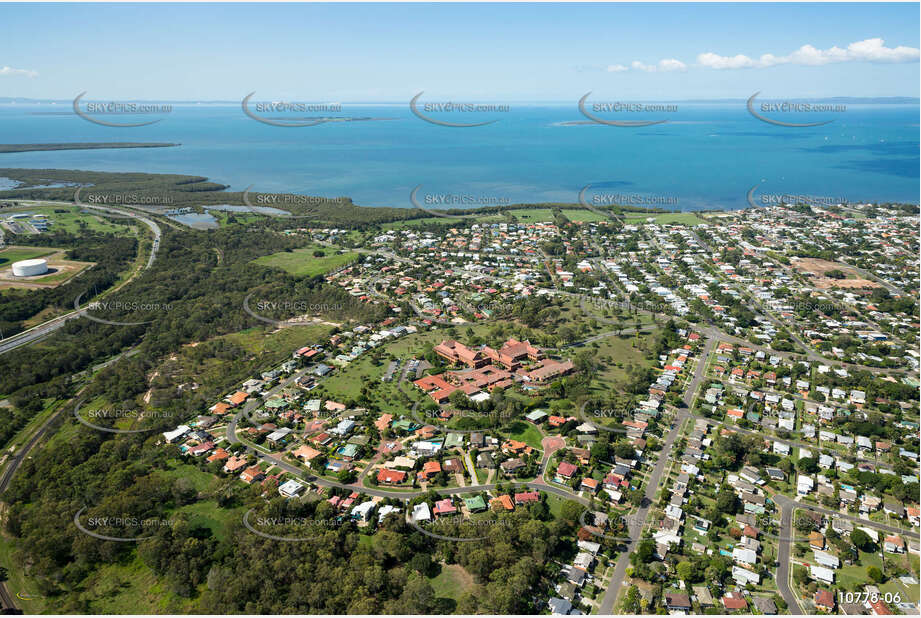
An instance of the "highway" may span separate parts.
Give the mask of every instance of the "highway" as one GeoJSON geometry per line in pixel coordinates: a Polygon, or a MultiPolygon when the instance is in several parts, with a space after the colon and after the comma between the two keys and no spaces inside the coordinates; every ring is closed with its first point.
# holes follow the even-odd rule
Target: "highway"
{"type": "MultiPolygon", "coordinates": [[[[46,434],[51,426],[65,411],[69,411],[72,403],[86,390],[87,386],[83,386],[73,398],[61,406],[59,410],[50,416],[32,435],[19,451],[10,458],[0,477],[0,495],[4,494],[22,463],[27,458],[32,450],[46,434]]],[[[13,609],[17,613],[21,613],[16,607],[15,603],[6,586],[6,582],[0,580],[0,601],[3,605],[3,609],[8,613],[13,609]]]]}

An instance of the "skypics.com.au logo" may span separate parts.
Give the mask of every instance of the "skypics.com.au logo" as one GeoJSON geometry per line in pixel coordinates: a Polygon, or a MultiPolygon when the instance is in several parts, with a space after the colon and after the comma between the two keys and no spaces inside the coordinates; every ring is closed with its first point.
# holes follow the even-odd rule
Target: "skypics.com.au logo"
{"type": "Polygon", "coordinates": [[[114,407],[93,409],[80,413],[85,400],[81,399],[74,407],[74,416],[79,422],[91,428],[108,433],[127,434],[145,433],[156,430],[154,428],[138,429],[120,429],[98,425],[92,421],[100,420],[125,421],[137,422],[145,419],[172,418],[175,414],[160,410],[149,410],[129,409],[114,407]]]}
{"type": "Polygon", "coordinates": [[[825,119],[829,114],[842,113],[847,111],[846,105],[842,104],[786,100],[762,102],[756,106],[755,101],[761,91],[753,94],[747,101],[746,105],[750,114],[760,121],[777,126],[797,128],[806,128],[823,126],[832,123],[835,119],[825,119]],[[805,122],[793,122],[794,119],[805,119],[815,114],[819,114],[825,117],[821,120],[805,122]]]}
{"type": "Polygon", "coordinates": [[[466,216],[462,213],[452,214],[442,211],[457,208],[472,208],[496,206],[508,206],[513,203],[509,196],[471,192],[422,192],[423,184],[418,184],[410,193],[410,203],[417,209],[429,215],[454,219],[466,216]]]}
{"type": "Polygon", "coordinates": [[[656,119],[652,120],[640,119],[639,117],[659,116],[680,111],[677,104],[656,102],[626,102],[620,101],[598,102],[587,104],[588,97],[593,93],[590,91],[581,97],[578,102],[578,108],[581,114],[596,124],[617,127],[643,127],[667,123],[669,119],[656,119]]]}
{"type": "Polygon", "coordinates": [[[252,299],[256,292],[252,292],[244,298],[243,305],[244,312],[256,319],[276,327],[307,326],[315,324],[317,314],[343,311],[344,307],[341,303],[318,303],[296,298],[289,297],[277,299],[262,298],[252,299]],[[270,315],[289,314],[293,312],[297,315],[286,319],[279,319],[268,316],[270,315]]]}
{"type": "Polygon", "coordinates": [[[494,115],[498,113],[508,113],[511,109],[508,104],[490,103],[454,102],[448,101],[419,103],[424,91],[417,93],[409,102],[410,110],[415,116],[424,121],[437,126],[456,128],[465,128],[480,127],[496,123],[499,119],[495,118],[487,120],[472,122],[463,122],[443,120],[432,115],[436,114],[456,116],[463,118],[478,114],[485,114],[494,115]]]}
{"type": "Polygon", "coordinates": [[[151,125],[160,122],[164,118],[158,118],[151,120],[132,122],[117,122],[113,120],[103,120],[102,118],[113,118],[123,116],[141,116],[155,114],[167,114],[173,111],[172,105],[163,103],[147,103],[128,101],[91,101],[83,102],[83,97],[88,93],[84,91],[73,100],[72,107],[75,114],[81,118],[90,122],[107,127],[132,128],[151,125]]]}
{"type": "Polygon", "coordinates": [[[117,542],[140,542],[154,537],[157,530],[161,528],[175,526],[175,520],[142,517],[134,514],[100,515],[88,517],[86,523],[81,522],[81,517],[88,507],[82,507],[74,516],[73,522],[79,531],[96,539],[117,542]]]}
{"type": "Polygon", "coordinates": [[[248,117],[261,123],[275,127],[296,128],[315,126],[337,120],[325,114],[339,113],[343,112],[341,103],[314,103],[281,101],[265,102],[251,102],[252,97],[256,94],[254,90],[244,97],[241,102],[242,111],[248,117]],[[319,116],[304,116],[304,114],[323,114],[319,116]]]}

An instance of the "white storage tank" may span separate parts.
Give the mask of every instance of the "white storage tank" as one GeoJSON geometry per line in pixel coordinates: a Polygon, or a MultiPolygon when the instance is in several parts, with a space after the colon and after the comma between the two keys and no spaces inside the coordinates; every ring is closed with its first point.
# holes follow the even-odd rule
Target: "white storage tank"
{"type": "Polygon", "coordinates": [[[13,275],[22,277],[40,275],[48,272],[47,260],[43,259],[31,259],[27,260],[24,260],[13,263],[12,268],[13,275]]]}

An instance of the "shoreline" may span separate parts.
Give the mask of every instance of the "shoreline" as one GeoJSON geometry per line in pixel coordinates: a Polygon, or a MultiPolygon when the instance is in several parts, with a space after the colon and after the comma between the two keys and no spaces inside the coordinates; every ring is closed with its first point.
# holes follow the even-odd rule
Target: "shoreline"
{"type": "Polygon", "coordinates": [[[130,149],[139,148],[165,148],[182,146],[180,143],[156,142],[64,142],[60,143],[34,143],[0,144],[0,154],[10,154],[26,152],[47,152],[69,150],[130,149]]]}

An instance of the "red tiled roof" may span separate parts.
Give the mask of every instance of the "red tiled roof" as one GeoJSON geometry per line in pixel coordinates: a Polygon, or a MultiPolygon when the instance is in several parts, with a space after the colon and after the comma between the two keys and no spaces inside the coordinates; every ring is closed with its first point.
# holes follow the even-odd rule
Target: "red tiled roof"
{"type": "Polygon", "coordinates": [[[730,592],[722,598],[722,602],[725,608],[731,610],[740,610],[748,607],[747,601],[740,595],[734,592],[730,592]]]}
{"type": "Polygon", "coordinates": [[[559,464],[557,471],[559,475],[565,478],[570,478],[575,474],[578,469],[576,465],[564,461],[559,464]]]}
{"type": "Polygon", "coordinates": [[[515,509],[514,508],[511,497],[508,495],[503,494],[492,500],[490,504],[498,504],[507,510],[511,511],[515,509]]]}
{"type": "Polygon", "coordinates": [[[814,597],[814,601],[815,605],[831,609],[835,607],[835,603],[834,596],[831,591],[822,589],[824,590],[816,590],[814,597]]]}
{"type": "Polygon", "coordinates": [[[539,502],[539,492],[535,491],[528,492],[516,493],[514,497],[516,504],[522,504],[530,502],[539,502]]]}
{"type": "Polygon", "coordinates": [[[406,478],[406,473],[402,471],[384,469],[380,469],[377,476],[378,483],[402,483],[406,478]]]}

